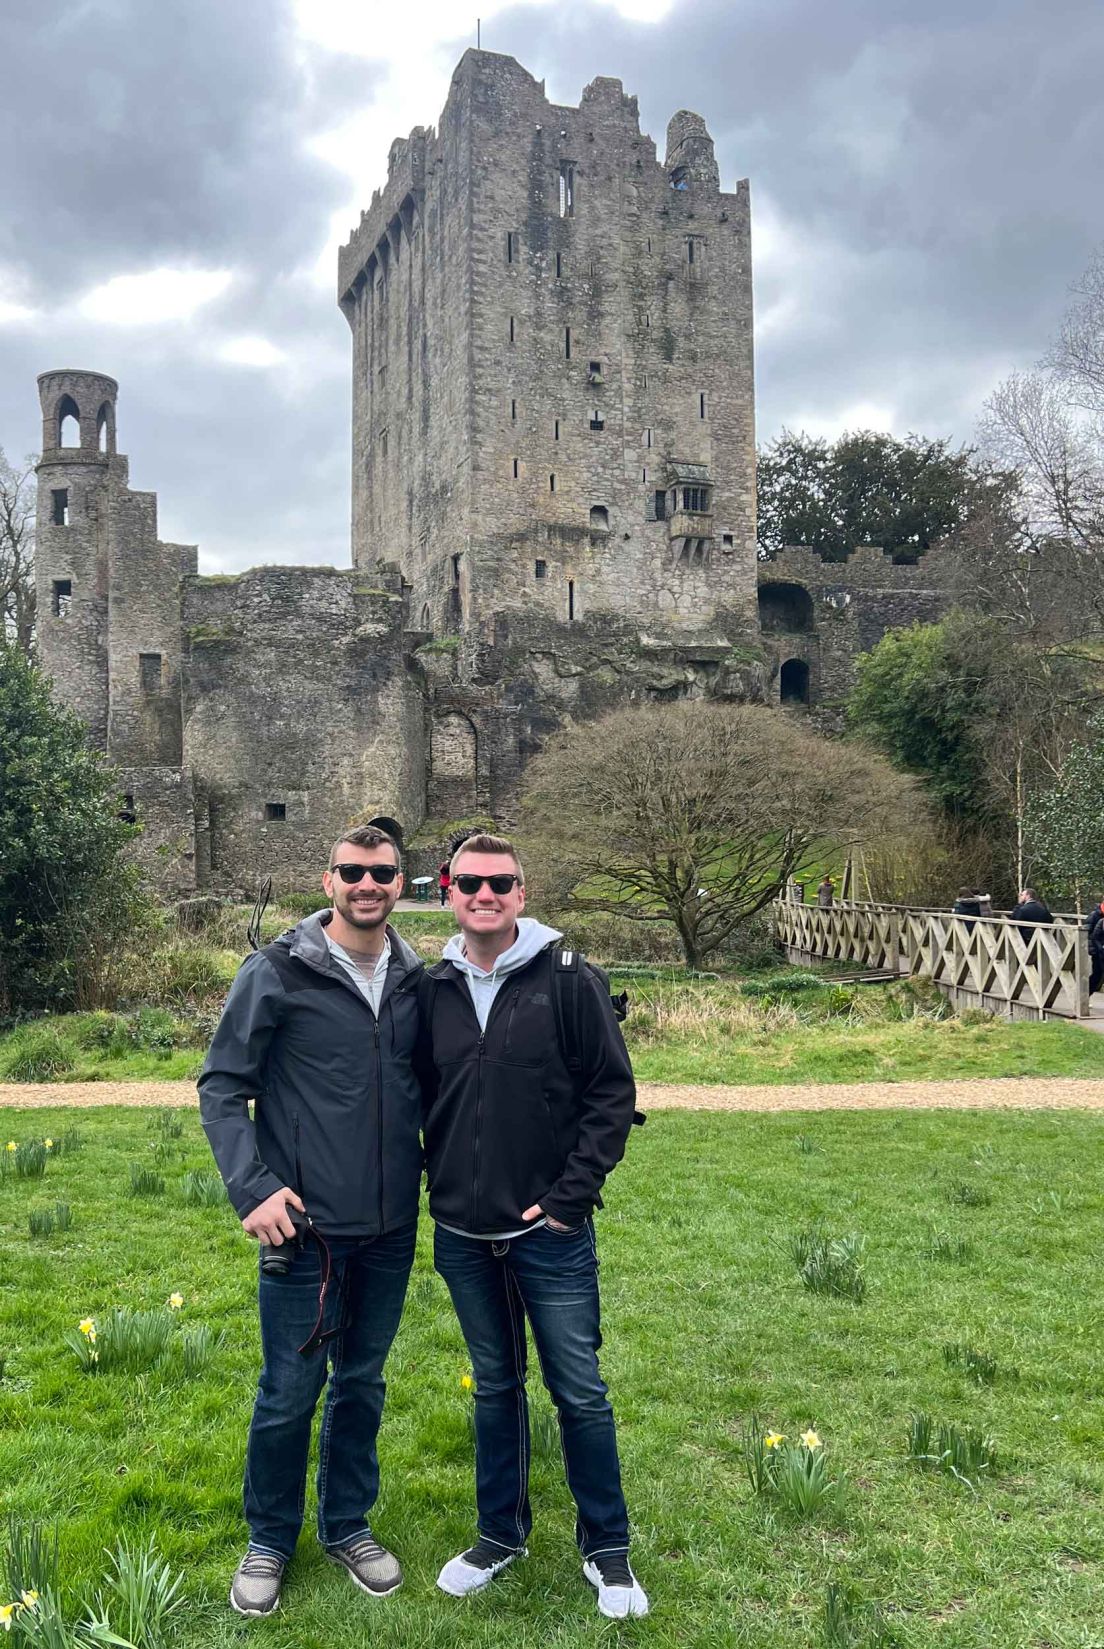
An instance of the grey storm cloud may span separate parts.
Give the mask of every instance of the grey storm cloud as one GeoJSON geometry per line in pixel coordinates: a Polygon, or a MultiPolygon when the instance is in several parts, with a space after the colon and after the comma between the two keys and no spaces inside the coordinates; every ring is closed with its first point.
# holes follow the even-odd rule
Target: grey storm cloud
{"type": "MultiPolygon", "coordinates": [[[[263,561],[347,561],[349,496],[349,339],[331,294],[310,277],[349,180],[308,150],[309,140],[370,104],[387,66],[303,45],[288,0],[72,0],[3,0],[0,29],[5,94],[0,106],[0,298],[29,306],[32,317],[0,327],[0,444],[15,457],[37,440],[35,374],[51,366],[93,366],[120,378],[120,436],[136,485],[160,492],[162,535],[199,542],[209,569],[263,561]],[[228,290],[178,326],[110,327],[80,313],[79,297],[110,277],[162,267],[234,270],[228,290]],[[265,337],[287,354],[288,365],[260,371],[220,359],[220,344],[238,335],[265,337]]],[[[757,253],[759,431],[766,440],[784,424],[831,428],[869,408],[896,427],[968,440],[983,398],[1004,373],[1037,357],[1059,321],[1068,288],[1104,235],[1098,168],[1104,145],[1104,111],[1097,84],[1104,55],[1104,9],[1097,0],[931,0],[924,5],[896,0],[683,0],[657,25],[634,24],[604,5],[564,0],[544,8],[516,7],[484,24],[483,46],[517,56],[559,100],[573,103],[595,74],[616,75],[640,98],[642,124],[662,148],[666,120],[681,106],[703,113],[715,138],[725,187],[750,177],[757,253]]],[[[416,118],[434,124],[440,111],[428,105],[416,118]]],[[[413,7],[410,52],[419,50],[413,7]]]]}

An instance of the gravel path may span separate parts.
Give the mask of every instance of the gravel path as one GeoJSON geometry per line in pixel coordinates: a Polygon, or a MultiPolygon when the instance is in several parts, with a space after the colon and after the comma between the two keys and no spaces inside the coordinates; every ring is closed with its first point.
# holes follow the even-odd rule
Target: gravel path
{"type": "MultiPolygon", "coordinates": [[[[795,1111],[916,1108],[921,1109],[1104,1109],[1104,1080],[1076,1079],[1008,1078],[988,1080],[817,1085],[699,1086],[640,1083],[639,1101],[646,1111],[671,1108],[743,1111],[795,1111]]],[[[196,1104],[196,1089],[192,1082],[0,1084],[0,1107],[38,1108],[53,1106],[81,1107],[108,1105],[189,1107],[196,1104]]]]}

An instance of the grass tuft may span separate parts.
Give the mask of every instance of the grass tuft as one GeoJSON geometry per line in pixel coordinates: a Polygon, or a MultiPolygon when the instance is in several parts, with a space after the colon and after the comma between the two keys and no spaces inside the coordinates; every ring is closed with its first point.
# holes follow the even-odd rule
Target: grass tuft
{"type": "Polygon", "coordinates": [[[909,1461],[923,1469],[939,1471],[975,1491],[984,1475],[994,1472],[996,1465],[996,1451],[992,1440],[973,1428],[944,1423],[936,1424],[928,1413],[918,1412],[911,1416],[908,1455],[909,1461]]]}
{"type": "Polygon", "coordinates": [[[804,1285],[811,1292],[861,1303],[866,1297],[866,1283],[864,1265],[865,1237],[855,1232],[838,1237],[829,1237],[819,1227],[813,1226],[792,1234],[788,1242],[788,1250],[804,1285]]]}
{"type": "Polygon", "coordinates": [[[953,1204],[964,1207],[986,1207],[992,1204],[992,1192],[986,1187],[971,1182],[959,1181],[949,1191],[949,1199],[953,1204]]]}
{"type": "MultiPolygon", "coordinates": [[[[968,1344],[953,1342],[944,1345],[942,1349],[943,1358],[947,1366],[959,1370],[978,1385],[992,1385],[1001,1371],[998,1360],[990,1354],[968,1344]]],[[[1019,1371],[1009,1368],[1004,1373],[1011,1378],[1016,1378],[1019,1371]]]]}
{"type": "Polygon", "coordinates": [[[183,1201],[189,1206],[202,1207],[220,1206],[226,1202],[226,1193],[220,1174],[212,1171],[192,1170],[183,1176],[180,1183],[183,1201]]]}
{"type": "Polygon", "coordinates": [[[159,1196],[165,1192],[165,1179],[153,1170],[137,1162],[131,1162],[129,1171],[131,1195],[138,1196],[150,1195],[159,1196]]]}
{"type": "Polygon", "coordinates": [[[943,1231],[932,1233],[925,1251],[927,1258],[938,1263],[965,1264],[972,1254],[971,1245],[963,1238],[943,1231]]]}
{"type": "Polygon", "coordinates": [[[48,1153],[44,1142],[38,1138],[20,1141],[12,1158],[13,1165],[16,1176],[29,1179],[44,1177],[48,1153]]]}

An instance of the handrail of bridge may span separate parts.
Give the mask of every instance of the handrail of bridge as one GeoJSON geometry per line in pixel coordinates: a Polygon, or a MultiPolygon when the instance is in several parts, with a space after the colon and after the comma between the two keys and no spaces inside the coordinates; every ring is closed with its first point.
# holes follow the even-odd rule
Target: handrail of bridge
{"type": "Polygon", "coordinates": [[[1004,917],[960,917],[951,913],[846,901],[826,908],[783,899],[774,904],[774,931],[790,962],[804,964],[824,960],[856,964],[893,975],[927,977],[959,1007],[975,1006],[1012,1018],[1088,1018],[1089,960],[1085,928],[1068,923],[1030,924],[1004,917]]]}

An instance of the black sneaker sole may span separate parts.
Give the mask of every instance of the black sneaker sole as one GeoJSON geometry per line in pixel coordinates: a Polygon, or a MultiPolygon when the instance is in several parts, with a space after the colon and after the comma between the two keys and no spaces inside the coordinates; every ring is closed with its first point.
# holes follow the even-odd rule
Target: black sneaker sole
{"type": "Polygon", "coordinates": [[[336,1566],[342,1569],[349,1577],[352,1583],[364,1594],[375,1599],[382,1599],[392,1595],[403,1586],[403,1579],[401,1575],[395,1583],[384,1589],[374,1589],[358,1579],[349,1566],[330,1552],[326,1552],[327,1559],[336,1566]]]}

